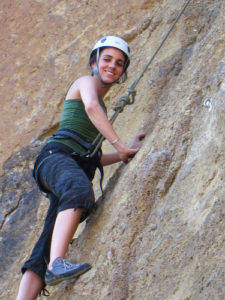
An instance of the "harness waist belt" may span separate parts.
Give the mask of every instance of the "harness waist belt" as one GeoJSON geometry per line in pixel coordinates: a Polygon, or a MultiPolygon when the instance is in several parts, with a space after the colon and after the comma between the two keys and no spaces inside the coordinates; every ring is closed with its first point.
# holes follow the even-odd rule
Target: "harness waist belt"
{"type": "Polygon", "coordinates": [[[81,135],[70,129],[59,129],[53,136],[54,139],[71,139],[76,142],[80,145],[86,150],[90,153],[91,153],[94,147],[94,145],[86,141],[84,137],[81,136],[81,135]]]}

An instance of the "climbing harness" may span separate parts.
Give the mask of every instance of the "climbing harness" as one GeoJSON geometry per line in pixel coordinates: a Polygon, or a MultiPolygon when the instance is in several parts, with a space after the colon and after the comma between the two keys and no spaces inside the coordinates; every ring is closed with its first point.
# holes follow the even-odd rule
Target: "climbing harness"
{"type": "Polygon", "coordinates": [[[88,168],[87,169],[87,172],[90,173],[90,179],[94,176],[95,170],[97,167],[99,169],[100,175],[100,185],[101,191],[103,191],[102,186],[103,179],[104,175],[104,171],[100,161],[102,153],[100,147],[95,152],[95,154],[92,154],[94,149],[94,145],[86,141],[84,137],[73,130],[69,129],[59,129],[56,133],[56,134],[52,136],[55,139],[71,139],[77,143],[81,146],[82,146],[85,151],[83,154],[79,154],[73,151],[70,155],[74,158],[75,158],[77,162],[81,164],[84,169],[88,168]]]}
{"type": "MultiPolygon", "coordinates": [[[[110,123],[113,124],[119,113],[121,113],[126,105],[130,105],[134,103],[135,101],[135,97],[136,93],[135,88],[146,71],[165,42],[171,32],[191,0],[187,0],[183,7],[177,16],[175,20],[169,29],[167,33],[152,56],[147,62],[142,71],[140,74],[127,89],[127,95],[123,95],[119,100],[117,105],[115,106],[114,111],[115,111],[110,120],[110,123]]],[[[91,157],[94,156],[100,147],[105,138],[103,137],[101,133],[100,132],[94,141],[93,142],[94,151],[90,154],[91,157]]]]}
{"type": "Polygon", "coordinates": [[[93,144],[92,144],[88,142],[79,134],[73,130],[69,129],[59,129],[50,139],[54,138],[55,139],[66,139],[70,138],[71,139],[77,143],[85,149],[87,151],[81,156],[86,156],[93,151],[93,144]]]}
{"type": "Polygon", "coordinates": [[[91,181],[93,178],[96,170],[98,167],[100,174],[100,185],[101,191],[103,191],[102,186],[103,179],[104,173],[103,168],[100,162],[102,152],[100,147],[95,153],[95,155],[90,156],[93,150],[93,145],[85,140],[81,135],[72,130],[68,129],[59,129],[53,136],[49,138],[50,143],[47,143],[43,148],[41,152],[35,161],[33,171],[33,175],[39,188],[43,194],[47,194],[50,192],[43,186],[39,177],[39,171],[44,162],[48,160],[52,155],[58,153],[62,153],[69,156],[75,160],[85,172],[91,181]],[[55,139],[71,139],[77,143],[82,146],[85,151],[83,154],[79,154],[70,149],[66,148],[64,144],[58,142],[57,145],[52,146],[51,138],[53,137],[55,139]]]}

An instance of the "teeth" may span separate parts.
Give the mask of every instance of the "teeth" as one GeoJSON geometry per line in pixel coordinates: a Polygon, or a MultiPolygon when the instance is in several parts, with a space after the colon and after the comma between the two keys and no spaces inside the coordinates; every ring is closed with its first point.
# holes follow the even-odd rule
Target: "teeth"
{"type": "Polygon", "coordinates": [[[113,75],[114,75],[114,73],[109,71],[106,71],[106,73],[113,75]]]}

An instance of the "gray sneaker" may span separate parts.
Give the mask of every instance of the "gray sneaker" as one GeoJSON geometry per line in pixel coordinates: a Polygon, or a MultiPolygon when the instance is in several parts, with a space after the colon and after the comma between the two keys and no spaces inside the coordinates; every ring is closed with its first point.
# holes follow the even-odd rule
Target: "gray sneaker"
{"type": "Polygon", "coordinates": [[[77,277],[82,274],[91,269],[91,266],[87,263],[76,264],[72,264],[68,262],[64,259],[60,257],[59,257],[54,260],[54,261],[52,265],[52,270],[47,270],[45,276],[45,281],[47,285],[54,285],[64,280],[65,280],[77,277]]]}

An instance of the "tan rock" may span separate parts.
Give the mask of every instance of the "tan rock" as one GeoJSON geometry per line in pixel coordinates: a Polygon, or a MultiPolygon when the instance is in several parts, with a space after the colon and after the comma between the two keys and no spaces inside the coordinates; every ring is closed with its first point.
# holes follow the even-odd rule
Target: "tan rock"
{"type": "MultiPolygon", "coordinates": [[[[147,135],[141,150],[128,165],[119,164],[112,168],[105,168],[104,199],[99,197],[98,183],[96,189],[99,207],[80,230],[68,254],[72,261],[88,261],[94,267],[75,282],[71,281],[49,289],[51,293],[49,299],[147,300],[187,300],[224,299],[224,193],[225,166],[224,162],[225,76],[225,18],[224,0],[210,1],[192,1],[162,49],[138,85],[135,104],[126,108],[116,121],[115,126],[124,142],[128,143],[136,132],[145,131],[147,135]]],[[[1,254],[0,272],[1,276],[0,299],[15,299],[21,277],[20,267],[29,254],[41,230],[48,202],[38,191],[31,176],[32,163],[40,148],[38,141],[53,133],[57,126],[66,89],[76,77],[86,73],[87,57],[95,41],[104,34],[117,34],[127,39],[132,48],[132,59],[127,84],[114,88],[106,99],[110,115],[114,106],[127,87],[137,76],[160,42],[182,6],[181,1],[91,1],[16,1],[2,0],[0,4],[1,58],[0,86],[2,91],[0,116],[1,124],[0,138],[1,192],[0,228],[1,254]]],[[[104,151],[111,151],[111,146],[105,142],[104,151]]]]}

